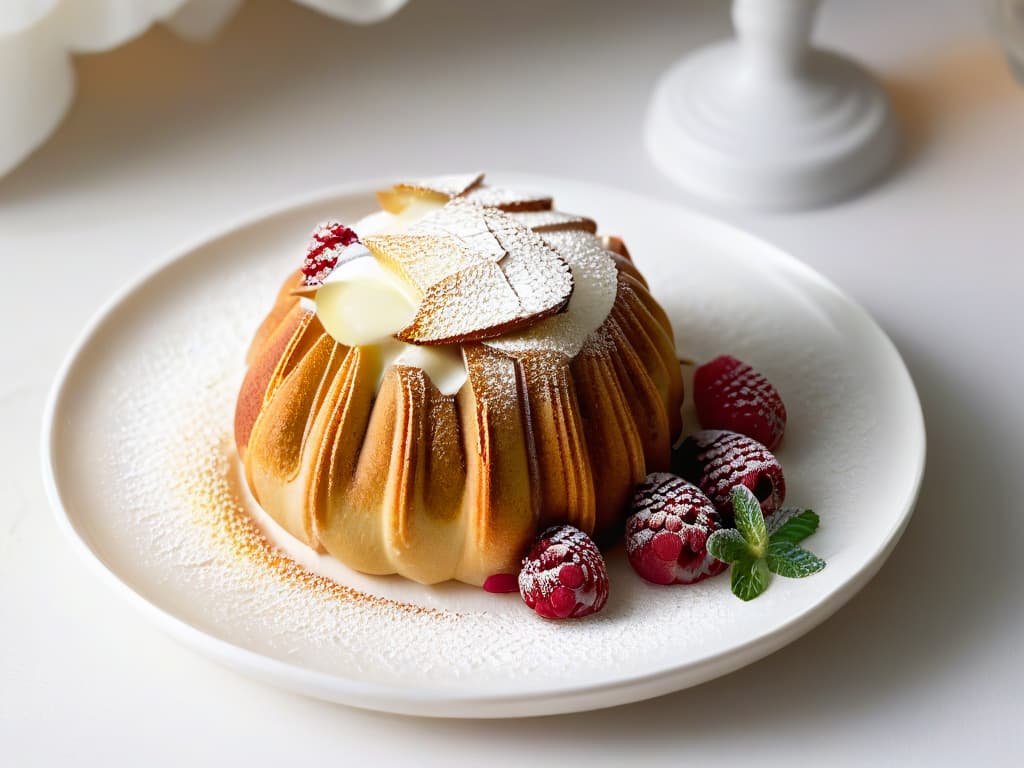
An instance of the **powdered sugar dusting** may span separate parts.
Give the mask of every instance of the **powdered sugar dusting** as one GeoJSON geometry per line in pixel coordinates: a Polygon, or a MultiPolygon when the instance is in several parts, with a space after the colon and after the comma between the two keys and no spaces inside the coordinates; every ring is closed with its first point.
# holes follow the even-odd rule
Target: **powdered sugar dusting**
{"type": "Polygon", "coordinates": [[[709,498],[719,512],[731,519],[732,510],[731,491],[737,485],[745,485],[758,496],[763,512],[770,513],[779,507],[786,497],[786,481],[780,465],[775,456],[759,443],[739,433],[719,430],[703,430],[687,437],[676,454],[680,474],[698,485],[709,498]]]}
{"type": "Polygon", "coordinates": [[[695,405],[702,425],[707,429],[727,429],[744,434],[760,442],[771,450],[777,448],[785,432],[786,410],[781,397],[765,376],[745,363],[726,354],[702,365],[696,370],[693,389],[695,405]]]}
{"type": "Polygon", "coordinates": [[[533,315],[546,313],[553,307],[563,305],[574,289],[573,275],[566,260],[560,257],[540,235],[516,222],[509,216],[496,210],[483,208],[483,214],[487,227],[506,254],[500,264],[510,284],[520,300],[524,314],[533,315]]]}
{"type": "Polygon", "coordinates": [[[328,221],[321,224],[315,229],[308,245],[306,254],[300,269],[304,275],[304,285],[313,286],[320,285],[336,266],[345,250],[358,241],[358,236],[353,230],[337,221],[328,221]]]}
{"type": "Polygon", "coordinates": [[[553,201],[551,196],[534,194],[492,186],[481,185],[471,190],[463,196],[465,200],[484,206],[496,208],[507,211],[519,211],[542,210],[550,209],[553,201]]]}
{"type": "Polygon", "coordinates": [[[599,612],[606,604],[609,592],[607,570],[601,554],[591,539],[578,529],[568,525],[560,525],[543,531],[524,559],[518,580],[520,593],[527,605],[545,618],[579,618],[599,612]]]}
{"type": "Polygon", "coordinates": [[[691,584],[725,571],[726,565],[707,552],[707,538],[720,527],[716,510],[696,486],[668,473],[651,473],[637,490],[633,500],[633,511],[626,523],[626,553],[635,570],[646,579],[659,584],[691,584]]]}
{"type": "MultiPolygon", "coordinates": [[[[425,217],[410,228],[409,235],[425,235],[443,238],[453,238],[476,258],[498,263],[505,256],[508,250],[500,244],[492,231],[483,207],[453,201],[437,211],[425,217]]],[[[444,254],[437,254],[434,258],[443,258],[444,254]]]]}
{"type": "Polygon", "coordinates": [[[487,342],[494,347],[512,353],[543,349],[556,350],[571,358],[576,356],[590,335],[598,330],[611,311],[617,292],[617,270],[609,252],[602,247],[599,238],[583,231],[543,232],[542,238],[565,259],[571,269],[574,286],[573,294],[565,311],[545,319],[521,331],[513,332],[487,342]]]}
{"type": "Polygon", "coordinates": [[[395,188],[405,188],[413,190],[426,190],[450,197],[458,197],[481,183],[484,173],[467,173],[465,174],[449,174],[397,183],[395,188]]]}
{"type": "MultiPolygon", "coordinates": [[[[482,206],[508,211],[541,211],[551,209],[553,201],[551,196],[535,194],[506,188],[489,186],[482,183],[484,174],[449,174],[411,181],[400,182],[394,185],[393,191],[404,197],[402,204],[409,202],[409,197],[436,197],[453,199],[460,198],[482,206]]],[[[385,192],[385,197],[391,197],[390,192],[385,192]]]]}
{"type": "Polygon", "coordinates": [[[592,233],[596,232],[596,222],[584,216],[555,210],[545,210],[541,211],[529,211],[509,213],[510,217],[522,225],[536,232],[548,232],[564,230],[578,230],[592,233]]]}
{"type": "Polygon", "coordinates": [[[567,263],[538,234],[521,225],[502,212],[455,199],[409,228],[406,234],[368,237],[363,241],[373,253],[412,282],[424,294],[413,322],[397,336],[409,342],[432,344],[486,338],[554,312],[563,307],[573,290],[573,276],[567,263]]]}
{"type": "Polygon", "coordinates": [[[408,209],[399,214],[383,213],[385,220],[360,220],[365,242],[376,256],[410,281],[423,297],[415,320],[399,337],[407,341],[429,344],[500,337],[499,346],[510,353],[552,348],[572,358],[578,353],[590,334],[599,328],[612,308],[617,290],[617,274],[613,260],[594,233],[596,225],[592,219],[551,209],[552,198],[483,186],[478,175],[457,175],[397,184],[395,189],[426,190],[451,198],[445,206],[410,218],[408,209]],[[556,316],[540,319],[563,307],[568,299],[570,305],[556,316]],[[482,261],[495,263],[499,269],[490,268],[482,261]]]}
{"type": "MultiPolygon", "coordinates": [[[[692,610],[693,603],[675,606],[630,593],[628,569],[619,564],[619,593],[625,596],[575,628],[545,623],[512,595],[491,595],[457,583],[425,587],[400,580],[351,574],[352,584],[335,583],[316,574],[319,559],[277,530],[270,541],[250,519],[251,508],[231,439],[231,418],[248,336],[274,290],[283,259],[263,256],[275,268],[258,272],[238,254],[234,272],[217,274],[169,288],[166,302],[143,302],[136,310],[146,321],[119,324],[117,346],[94,369],[97,380],[88,389],[96,393],[81,435],[99,450],[79,452],[115,499],[108,499],[96,516],[101,538],[115,543],[137,572],[141,591],[198,627],[241,646],[284,660],[351,678],[453,686],[489,681],[511,685],[525,677],[573,680],[587,669],[605,669],[634,638],[636,622],[650,610],[692,610]],[[247,285],[260,286],[263,296],[226,296],[214,287],[229,274],[242,275],[247,285]]],[[[716,613],[710,592],[698,601],[716,613]]],[[[509,388],[494,382],[494,389],[507,394],[509,388]]],[[[498,374],[485,366],[484,379],[498,374]]]]}
{"type": "MultiPolygon", "coordinates": [[[[679,352],[704,360],[727,348],[766,371],[790,405],[790,429],[780,456],[790,474],[791,498],[822,513],[823,527],[815,536],[815,549],[831,566],[814,580],[781,580],[759,599],[739,610],[723,576],[680,589],[652,588],[632,572],[621,550],[607,556],[612,592],[603,612],[579,621],[556,623],[540,620],[514,595],[490,595],[462,585],[421,586],[395,579],[336,574],[338,583],[391,602],[339,599],[310,587],[305,581],[283,582],[266,561],[242,556],[200,519],[196,496],[180,479],[193,467],[197,476],[228,478],[213,494],[214,506],[247,505],[230,448],[231,413],[244,366],[243,353],[301,242],[315,223],[337,215],[353,222],[372,209],[369,196],[331,199],[279,215],[211,243],[154,280],[102,327],[72,378],[74,430],[60,430],[59,459],[75,477],[73,515],[109,567],[147,599],[208,634],[275,659],[350,680],[384,684],[403,690],[431,687],[485,693],[576,685],[653,673],[711,655],[774,624],[777,612],[793,613],[834,586],[849,561],[869,545],[863,524],[863,509],[879,501],[875,477],[890,466],[887,422],[876,417],[885,399],[863,374],[868,357],[859,346],[844,345],[842,303],[820,304],[809,290],[780,280],[770,264],[760,273],[753,258],[721,251],[720,239],[684,238],[667,223],[647,219],[630,234],[630,247],[676,327],[679,352]],[[432,611],[409,611],[392,603],[408,603],[432,611]],[[223,291],[230,284],[246,285],[246,291],[223,291]]],[[[581,206],[602,215],[612,227],[628,226],[631,218],[614,217],[624,203],[614,196],[602,210],[598,195],[581,206]]],[[[284,541],[290,559],[304,562],[298,542],[284,541]]],[[[314,555],[306,570],[320,568],[314,555]]]]}

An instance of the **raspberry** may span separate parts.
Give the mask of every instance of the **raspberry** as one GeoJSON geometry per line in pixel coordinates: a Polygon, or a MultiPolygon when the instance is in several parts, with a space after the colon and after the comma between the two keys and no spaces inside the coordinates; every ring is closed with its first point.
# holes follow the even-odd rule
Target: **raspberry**
{"type": "Polygon", "coordinates": [[[633,498],[633,512],[626,522],[626,551],[630,564],[641,577],[657,584],[691,584],[723,572],[729,565],[709,555],[706,545],[708,537],[721,527],[718,514],[710,501],[697,487],[674,475],[666,473],[651,473],[639,487],[633,498]]]}
{"type": "Polygon", "coordinates": [[[493,593],[509,593],[518,591],[518,584],[516,575],[507,573],[492,574],[484,581],[483,588],[485,591],[493,593]]]}
{"type": "Polygon", "coordinates": [[[539,536],[524,559],[518,581],[520,594],[527,605],[544,618],[555,619],[582,617],[600,611],[607,601],[609,587],[606,566],[599,550],[585,533],[569,525],[550,527],[539,536]]]}
{"type": "Polygon", "coordinates": [[[336,221],[328,221],[317,227],[307,248],[307,252],[301,268],[306,286],[316,286],[321,284],[337,264],[341,253],[345,248],[359,241],[358,235],[350,228],[336,221]]]}
{"type": "Polygon", "coordinates": [[[778,509],[785,499],[786,487],[782,468],[776,458],[765,446],[750,438],[735,432],[720,430],[703,430],[687,437],[673,455],[673,468],[681,476],[698,486],[709,498],[725,523],[731,527],[733,519],[731,492],[736,485],[744,485],[754,493],[766,515],[778,509]]]}
{"type": "Polygon", "coordinates": [[[697,368],[694,379],[694,401],[701,426],[705,429],[723,429],[741,433],[775,450],[781,441],[785,430],[787,416],[785,407],[776,389],[761,373],[734,357],[722,355],[697,368]]]}

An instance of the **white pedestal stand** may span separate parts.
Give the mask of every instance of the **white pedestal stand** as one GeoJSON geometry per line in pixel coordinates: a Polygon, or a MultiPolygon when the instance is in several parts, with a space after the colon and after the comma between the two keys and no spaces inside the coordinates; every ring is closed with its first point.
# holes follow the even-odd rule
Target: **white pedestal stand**
{"type": "Polygon", "coordinates": [[[726,204],[759,209],[801,209],[828,203],[850,195],[876,178],[892,159],[896,144],[894,127],[886,97],[873,78],[851,61],[808,46],[818,5],[818,0],[734,0],[732,14],[739,41],[729,41],[699,51],[676,64],[658,83],[647,120],[647,146],[657,166],[681,186],[698,195],[726,204]]]}

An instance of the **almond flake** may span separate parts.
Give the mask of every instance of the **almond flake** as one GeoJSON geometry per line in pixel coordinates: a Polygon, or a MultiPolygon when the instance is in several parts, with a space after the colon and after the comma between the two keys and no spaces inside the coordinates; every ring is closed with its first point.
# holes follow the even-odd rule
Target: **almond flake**
{"type": "Polygon", "coordinates": [[[471,190],[462,197],[466,200],[490,208],[497,208],[507,212],[539,211],[552,209],[553,197],[544,195],[537,195],[498,187],[480,186],[471,190]]]}
{"type": "Polygon", "coordinates": [[[597,228],[595,221],[587,217],[555,210],[543,210],[539,211],[529,211],[513,212],[509,214],[512,218],[524,226],[536,232],[547,232],[577,230],[595,233],[597,228]]]}
{"type": "Polygon", "coordinates": [[[422,298],[414,320],[395,336],[410,343],[437,344],[491,338],[556,313],[565,307],[573,290],[573,278],[568,263],[539,235],[501,211],[456,199],[410,228],[407,234],[367,237],[363,243],[387,266],[403,276],[421,292],[422,298]]]}

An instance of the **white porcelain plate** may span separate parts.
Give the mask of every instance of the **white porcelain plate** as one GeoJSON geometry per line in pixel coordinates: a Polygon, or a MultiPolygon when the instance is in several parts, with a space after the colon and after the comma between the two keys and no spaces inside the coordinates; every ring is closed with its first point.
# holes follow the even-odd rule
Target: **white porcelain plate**
{"type": "Polygon", "coordinates": [[[816,626],[851,597],[880,568],[908,521],[921,480],[925,446],[922,414],[911,379],[892,344],[864,311],[808,267],[753,237],[694,213],[620,191],[549,178],[506,176],[494,179],[503,185],[554,192],[560,208],[595,216],[603,232],[622,234],[675,325],[680,354],[701,360],[727,351],[761,368],[780,389],[789,409],[789,428],[779,455],[787,474],[790,504],[812,507],[823,523],[806,545],[829,562],[824,572],[803,580],[776,579],[764,595],[747,604],[732,596],[726,576],[688,587],[653,587],[632,573],[621,550],[608,553],[612,594],[603,613],[580,621],[548,622],[537,617],[514,595],[490,595],[457,583],[428,588],[399,579],[366,577],[298,548],[255,511],[239,479],[231,437],[234,398],[243,373],[245,349],[286,273],[297,265],[312,227],[327,217],[351,222],[374,208],[373,183],[342,189],[258,217],[174,255],[107,305],[82,337],[56,383],[44,426],[44,471],[59,520],[76,546],[120,592],[179,640],[230,667],[300,693],[366,708],[430,716],[491,717],[551,714],[622,704],[695,685],[763,657],[816,626]],[[255,535],[249,515],[288,553],[276,552],[255,535]]]}

